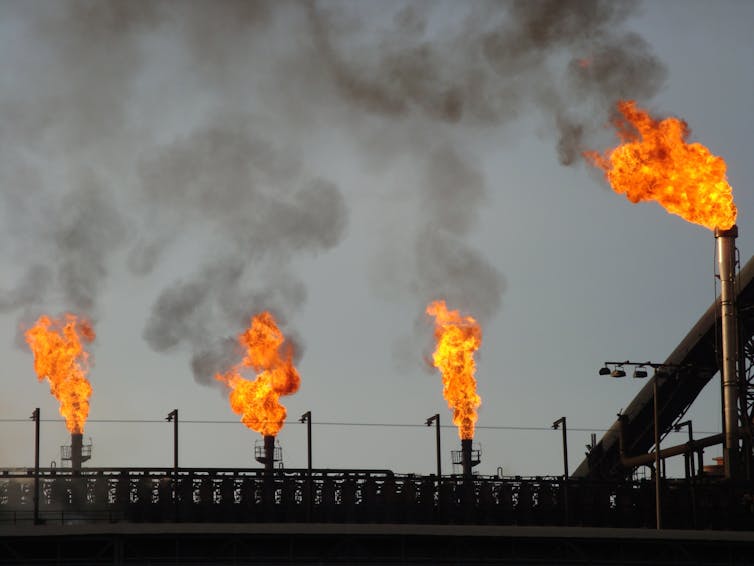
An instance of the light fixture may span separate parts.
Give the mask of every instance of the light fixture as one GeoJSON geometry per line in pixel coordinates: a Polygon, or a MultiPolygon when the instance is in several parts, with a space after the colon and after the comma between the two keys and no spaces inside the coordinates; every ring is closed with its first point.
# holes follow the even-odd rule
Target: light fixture
{"type": "Polygon", "coordinates": [[[626,374],[622,367],[617,367],[609,374],[614,378],[621,378],[626,376],[626,374]]]}
{"type": "Polygon", "coordinates": [[[602,367],[601,367],[598,372],[600,376],[609,375],[611,372],[611,370],[606,366],[602,367]]]}
{"type": "Polygon", "coordinates": [[[648,375],[646,368],[643,366],[637,366],[633,374],[633,378],[646,378],[648,375]]]}

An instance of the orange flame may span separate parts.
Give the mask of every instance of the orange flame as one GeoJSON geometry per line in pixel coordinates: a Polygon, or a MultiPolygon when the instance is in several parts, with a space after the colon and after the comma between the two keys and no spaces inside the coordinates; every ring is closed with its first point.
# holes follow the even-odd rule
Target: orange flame
{"type": "Polygon", "coordinates": [[[634,101],[620,101],[617,106],[621,115],[614,122],[619,137],[624,143],[603,155],[598,152],[585,152],[585,157],[594,165],[604,170],[608,180],[615,191],[624,194],[633,203],[654,199],[670,213],[680,216],[686,220],[713,229],[729,230],[736,222],[737,209],[733,201],[732,189],[726,178],[726,165],[723,159],[714,155],[704,146],[698,143],[685,143],[689,133],[688,125],[680,119],[671,117],[658,121],[654,119],[644,110],[637,107],[634,101]]]}
{"type": "Polygon", "coordinates": [[[225,374],[219,374],[214,377],[231,388],[230,401],[232,410],[241,416],[241,421],[248,427],[266,436],[277,434],[283,426],[287,413],[286,409],[279,401],[279,396],[293,394],[298,390],[300,385],[300,376],[292,361],[294,352],[291,343],[287,344],[272,315],[266,311],[252,317],[250,327],[238,336],[239,343],[246,348],[246,355],[242,361],[225,374]],[[241,374],[243,367],[250,368],[259,373],[254,381],[246,380],[241,374]]]}
{"type": "Polygon", "coordinates": [[[89,369],[87,352],[83,349],[82,341],[89,343],[94,340],[95,334],[89,320],[79,319],[73,314],[66,314],[63,319],[52,319],[47,316],[41,316],[32,328],[25,332],[25,338],[31,349],[34,356],[34,367],[39,380],[48,379],[51,392],[60,402],[60,413],[65,419],[69,432],[82,434],[89,411],[89,399],[93,390],[86,376],[89,369]]]}
{"type": "Polygon", "coordinates": [[[433,356],[433,365],[441,371],[443,382],[443,395],[453,412],[453,422],[458,427],[460,439],[473,439],[475,424],[478,418],[477,410],[482,401],[476,390],[474,352],[481,346],[482,334],[481,327],[475,319],[470,316],[462,316],[458,310],[449,311],[443,300],[430,303],[427,307],[426,314],[435,317],[435,336],[437,343],[433,356]]]}

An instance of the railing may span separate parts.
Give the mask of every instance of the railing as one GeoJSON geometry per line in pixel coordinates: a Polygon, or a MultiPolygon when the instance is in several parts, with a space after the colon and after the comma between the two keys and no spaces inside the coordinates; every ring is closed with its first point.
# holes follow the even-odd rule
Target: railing
{"type": "MultiPolygon", "coordinates": [[[[181,469],[175,477],[172,469],[84,469],[79,475],[60,469],[40,473],[40,520],[60,524],[87,522],[313,522],[538,525],[568,525],[653,528],[654,524],[654,483],[647,481],[612,483],[557,478],[481,477],[444,476],[439,484],[435,476],[396,475],[386,470],[314,470],[310,478],[305,470],[278,470],[266,476],[263,470],[203,469],[181,469]]],[[[702,480],[665,480],[662,497],[665,528],[754,529],[754,503],[751,486],[702,480]]],[[[18,524],[33,521],[33,470],[0,473],[0,523],[18,524]]]]}

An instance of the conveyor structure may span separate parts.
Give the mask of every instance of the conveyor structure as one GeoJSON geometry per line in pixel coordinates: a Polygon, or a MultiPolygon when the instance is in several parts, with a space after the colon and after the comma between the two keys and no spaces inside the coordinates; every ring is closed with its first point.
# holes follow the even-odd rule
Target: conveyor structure
{"type": "MultiPolygon", "coordinates": [[[[668,434],[683,417],[702,390],[720,370],[720,307],[718,298],[707,310],[665,361],[660,371],[649,379],[645,385],[572,474],[572,478],[588,478],[604,480],[617,480],[629,476],[637,466],[636,462],[654,446],[653,382],[658,379],[659,425],[662,438],[668,434]],[[621,426],[623,438],[623,456],[620,445],[621,426]]],[[[751,423],[754,416],[754,299],[754,257],[741,270],[736,281],[740,352],[739,367],[739,429],[741,437],[742,467],[738,477],[752,479],[751,423]]],[[[706,445],[722,443],[722,434],[706,439],[700,439],[684,448],[693,451],[706,445]]]]}

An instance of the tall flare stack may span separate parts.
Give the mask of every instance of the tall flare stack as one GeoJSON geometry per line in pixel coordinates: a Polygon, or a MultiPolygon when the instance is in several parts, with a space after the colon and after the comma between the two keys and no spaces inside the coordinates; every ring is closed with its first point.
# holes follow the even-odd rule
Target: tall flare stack
{"type": "Polygon", "coordinates": [[[481,398],[476,391],[475,364],[474,355],[481,345],[482,337],[481,326],[473,317],[461,314],[459,310],[449,310],[445,302],[441,300],[430,303],[426,309],[426,314],[434,317],[436,346],[433,355],[433,364],[441,373],[443,385],[443,395],[453,412],[453,422],[457,426],[462,446],[460,453],[452,451],[454,467],[461,464],[464,477],[471,478],[473,466],[479,463],[478,451],[475,459],[472,444],[481,398]]]}
{"type": "Polygon", "coordinates": [[[736,478],[740,469],[740,452],[738,444],[738,381],[737,377],[738,355],[738,329],[735,284],[735,240],[739,233],[736,225],[727,230],[715,229],[715,237],[717,242],[718,268],[721,287],[720,302],[721,332],[721,369],[723,405],[725,478],[736,478]]]}
{"type": "Polygon", "coordinates": [[[83,434],[79,433],[72,433],[71,438],[71,452],[70,454],[71,468],[73,472],[80,472],[81,470],[83,460],[82,456],[83,450],[83,434]]]}
{"type": "Polygon", "coordinates": [[[472,475],[472,439],[463,439],[461,442],[462,461],[463,475],[464,478],[470,478],[472,475]]]}
{"type": "Polygon", "coordinates": [[[735,273],[735,248],[737,208],[734,202],[733,190],[727,180],[725,161],[700,143],[687,141],[690,131],[686,122],[674,116],[657,120],[630,99],[617,102],[618,115],[613,119],[617,134],[621,141],[620,145],[604,153],[593,151],[585,152],[584,156],[596,166],[604,170],[606,177],[615,191],[625,195],[630,202],[654,201],[661,205],[667,212],[714,231],[716,237],[721,288],[722,352],[721,372],[722,376],[725,472],[727,478],[735,477],[742,468],[738,440],[737,376],[738,342],[734,283],[735,273]]]}
{"type": "Polygon", "coordinates": [[[246,357],[224,374],[218,374],[214,377],[228,386],[230,390],[229,400],[233,411],[241,416],[241,421],[249,428],[263,435],[263,447],[255,443],[255,459],[264,465],[266,474],[270,475],[274,468],[275,460],[280,461],[280,456],[276,457],[275,440],[277,435],[284,426],[287,410],[280,402],[280,396],[294,394],[300,386],[300,376],[293,363],[294,352],[293,347],[284,337],[271,313],[265,311],[252,317],[248,328],[238,336],[239,344],[246,349],[246,357]],[[244,377],[241,373],[252,370],[258,374],[253,381],[244,377]]]}
{"type": "Polygon", "coordinates": [[[270,435],[266,435],[264,438],[264,466],[266,474],[272,474],[274,468],[275,456],[274,458],[275,450],[275,436],[270,435]]]}

